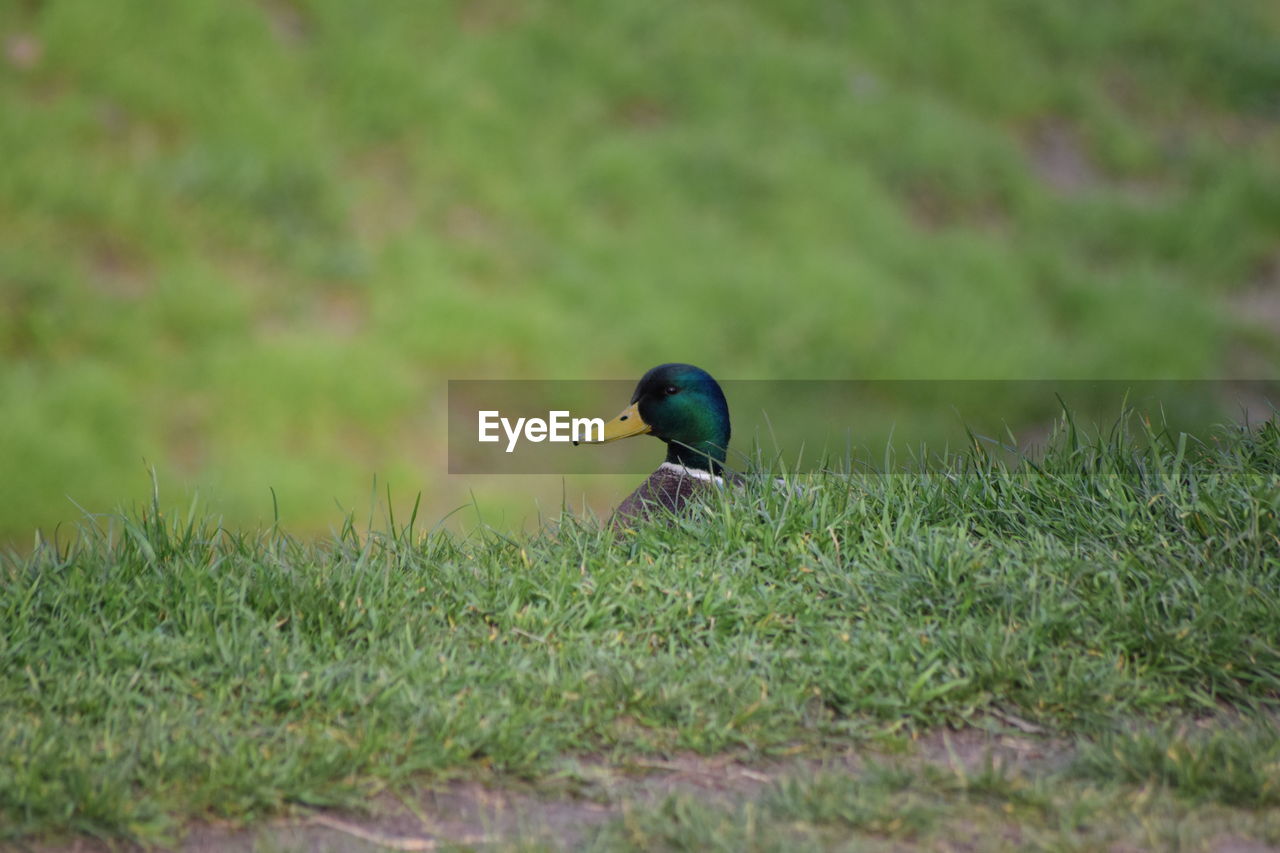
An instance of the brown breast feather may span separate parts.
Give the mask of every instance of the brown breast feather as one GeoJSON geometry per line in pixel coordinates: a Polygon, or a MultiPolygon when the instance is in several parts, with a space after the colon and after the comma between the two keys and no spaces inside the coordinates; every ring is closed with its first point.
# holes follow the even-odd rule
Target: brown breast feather
{"type": "Polygon", "coordinates": [[[610,521],[611,526],[627,526],[665,516],[670,517],[681,512],[694,496],[713,485],[711,481],[688,474],[678,469],[664,466],[656,471],[617,507],[610,521]]]}

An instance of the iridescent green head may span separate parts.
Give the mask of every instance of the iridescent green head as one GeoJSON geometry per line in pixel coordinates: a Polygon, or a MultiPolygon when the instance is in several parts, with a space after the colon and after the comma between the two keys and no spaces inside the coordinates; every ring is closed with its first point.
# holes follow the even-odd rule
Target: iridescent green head
{"type": "Polygon", "coordinates": [[[604,442],[640,434],[651,434],[668,444],[667,461],[688,467],[719,472],[725,459],[730,437],[730,423],[727,402],[719,385],[706,371],[689,364],[672,363],[654,367],[641,378],[631,398],[631,405],[605,426],[604,442]]]}

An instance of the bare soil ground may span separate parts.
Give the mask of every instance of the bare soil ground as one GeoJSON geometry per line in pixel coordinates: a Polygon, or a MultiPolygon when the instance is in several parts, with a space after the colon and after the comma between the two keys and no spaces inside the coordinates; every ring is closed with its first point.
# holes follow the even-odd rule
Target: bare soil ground
{"type": "MultiPolygon", "coordinates": [[[[669,796],[691,796],[706,804],[729,807],[760,796],[772,784],[822,773],[861,774],[872,764],[916,770],[927,768],[970,774],[993,764],[1030,778],[1057,771],[1070,762],[1074,751],[1067,742],[1042,735],[1036,727],[1015,718],[992,721],[995,731],[975,727],[935,731],[912,742],[907,750],[885,751],[863,745],[817,758],[798,747],[795,755],[760,759],[741,754],[701,755],[683,753],[660,758],[613,762],[595,753],[565,758],[559,769],[534,782],[496,777],[486,781],[451,781],[428,786],[410,795],[379,794],[362,813],[317,810],[243,827],[201,823],[191,825],[178,849],[187,853],[262,851],[297,851],[301,853],[361,853],[378,850],[425,851],[452,849],[501,849],[512,846],[569,851],[583,846],[598,827],[635,809],[653,808],[669,796]]],[[[932,838],[919,845],[900,839],[885,839],[873,849],[975,851],[991,848],[1018,849],[1027,841],[1017,821],[994,825],[954,826],[947,838],[932,838]]],[[[1279,848],[1233,834],[1228,825],[1208,841],[1208,849],[1225,853],[1275,853],[1279,848]]],[[[69,843],[28,847],[38,853],[92,853],[130,848],[81,838],[69,843]]],[[[1114,842],[1103,849],[1123,853],[1149,848],[1114,842]]]]}
{"type": "MultiPolygon", "coordinates": [[[[572,849],[582,844],[593,829],[633,808],[653,806],[672,794],[693,795],[709,803],[729,805],[759,795],[766,786],[793,776],[808,776],[820,771],[859,774],[869,762],[975,770],[990,761],[1028,773],[1048,772],[1070,758],[1068,745],[1032,733],[1000,734],[970,728],[929,733],[900,755],[862,748],[819,758],[800,756],[748,761],[745,755],[702,756],[689,753],[617,764],[593,754],[567,758],[559,771],[535,787],[517,780],[455,781],[425,789],[413,796],[381,795],[371,801],[367,814],[318,811],[246,827],[199,824],[191,826],[180,848],[188,853],[265,850],[347,853],[385,849],[425,851],[455,847],[537,843],[556,849],[572,849]]],[[[43,853],[99,853],[110,848],[97,840],[79,840],[69,844],[36,848],[43,853]]]]}

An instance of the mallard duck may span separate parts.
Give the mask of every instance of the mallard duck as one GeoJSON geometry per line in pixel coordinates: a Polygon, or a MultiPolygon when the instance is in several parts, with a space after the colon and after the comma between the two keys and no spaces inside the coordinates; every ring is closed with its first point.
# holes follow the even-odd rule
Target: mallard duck
{"type": "Polygon", "coordinates": [[[727,402],[720,386],[706,371],[689,364],[669,363],[652,368],[639,380],[628,407],[605,424],[601,443],[639,435],[651,434],[667,444],[666,460],[614,511],[610,524],[626,526],[665,514],[678,513],[702,490],[723,483],[726,453],[730,438],[730,422],[727,402]]]}

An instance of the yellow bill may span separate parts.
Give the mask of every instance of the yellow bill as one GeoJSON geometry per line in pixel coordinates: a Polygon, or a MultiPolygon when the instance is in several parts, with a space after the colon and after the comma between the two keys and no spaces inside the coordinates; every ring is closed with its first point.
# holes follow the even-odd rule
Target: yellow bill
{"type": "Polygon", "coordinates": [[[604,424],[602,442],[587,442],[590,443],[605,443],[624,438],[650,433],[652,428],[641,418],[638,408],[638,404],[633,404],[614,418],[604,424]]]}

